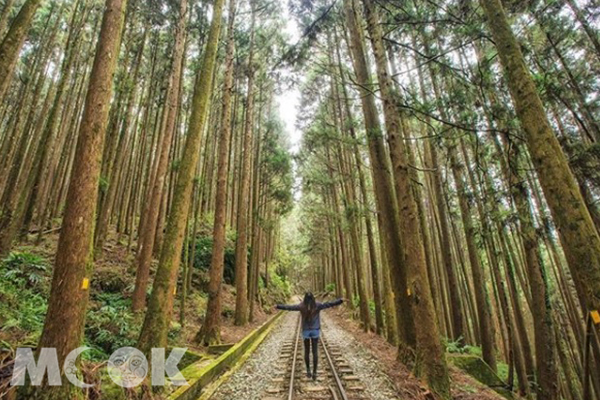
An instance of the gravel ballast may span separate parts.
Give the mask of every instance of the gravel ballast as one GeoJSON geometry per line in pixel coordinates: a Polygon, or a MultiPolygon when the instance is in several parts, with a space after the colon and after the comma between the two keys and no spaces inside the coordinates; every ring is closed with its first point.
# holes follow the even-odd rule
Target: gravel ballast
{"type": "Polygon", "coordinates": [[[272,383],[271,382],[277,368],[277,364],[280,354],[281,348],[285,340],[289,340],[293,336],[297,320],[297,314],[293,313],[288,313],[278,322],[269,335],[257,349],[249,358],[242,367],[235,372],[216,392],[211,398],[211,400],[257,400],[262,398],[265,391],[272,383]]]}
{"type": "Polygon", "coordinates": [[[383,371],[377,359],[355,339],[352,335],[336,324],[332,318],[322,315],[321,318],[323,335],[329,343],[336,343],[343,351],[344,360],[348,363],[353,370],[353,374],[359,378],[361,383],[365,388],[365,393],[367,397],[373,400],[394,400],[399,398],[394,388],[387,375],[383,371]]]}
{"type": "MultiPolygon", "coordinates": [[[[265,398],[267,389],[273,386],[273,380],[279,367],[279,361],[282,350],[283,344],[293,338],[297,322],[298,313],[287,313],[250,358],[225,382],[220,387],[210,399],[217,400],[260,400],[265,398]]],[[[343,358],[352,369],[354,375],[360,379],[360,385],[365,387],[365,397],[374,400],[390,400],[399,399],[392,385],[375,358],[362,346],[356,341],[352,335],[339,326],[323,312],[321,316],[323,334],[331,345],[335,343],[342,350],[343,358]]]]}

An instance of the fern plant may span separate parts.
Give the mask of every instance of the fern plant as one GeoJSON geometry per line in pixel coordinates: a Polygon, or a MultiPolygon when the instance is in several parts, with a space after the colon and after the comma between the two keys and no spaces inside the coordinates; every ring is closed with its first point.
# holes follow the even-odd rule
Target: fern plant
{"type": "Polygon", "coordinates": [[[18,286],[23,286],[27,288],[31,288],[38,287],[46,280],[48,268],[43,258],[37,255],[29,253],[10,253],[8,257],[1,262],[0,269],[4,278],[8,281],[18,286]]]}

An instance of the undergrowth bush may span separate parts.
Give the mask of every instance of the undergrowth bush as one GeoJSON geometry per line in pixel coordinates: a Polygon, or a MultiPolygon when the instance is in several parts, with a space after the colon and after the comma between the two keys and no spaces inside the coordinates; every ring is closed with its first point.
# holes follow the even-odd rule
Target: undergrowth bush
{"type": "MultiPolygon", "coordinates": [[[[290,282],[286,279],[282,277],[273,270],[271,270],[269,276],[269,283],[267,291],[269,296],[274,302],[279,303],[286,303],[291,295],[291,286],[290,282]]],[[[262,286],[264,286],[263,280],[261,279],[262,286]]]]}
{"type": "Polygon", "coordinates": [[[328,293],[334,293],[336,289],[336,287],[335,283],[330,283],[326,285],[325,290],[328,293]]]}
{"type": "Polygon", "coordinates": [[[134,314],[131,310],[131,301],[125,298],[119,293],[94,293],[87,316],[85,329],[87,345],[97,350],[96,356],[100,357],[100,359],[106,359],[118,348],[130,346],[135,346],[140,329],[140,325],[136,319],[134,314]]]}
{"type": "Polygon", "coordinates": [[[464,345],[464,341],[462,337],[458,338],[460,339],[454,340],[449,339],[451,338],[446,338],[445,343],[446,351],[449,353],[453,353],[460,354],[469,353],[469,347],[464,345]]]}
{"type": "MultiPolygon", "coordinates": [[[[213,246],[213,239],[212,235],[199,235],[196,240],[196,248],[194,258],[194,267],[205,272],[209,270],[211,261],[213,246]]],[[[235,247],[233,242],[228,236],[226,243],[224,261],[224,270],[223,277],[226,284],[234,284],[235,274],[235,247]]]]}
{"type": "Polygon", "coordinates": [[[48,268],[44,259],[39,256],[29,253],[10,253],[8,257],[3,260],[0,267],[4,280],[21,287],[29,289],[35,288],[39,290],[42,289],[47,289],[47,283],[45,281],[48,276],[48,268]]]}
{"type": "Polygon", "coordinates": [[[49,290],[50,275],[47,264],[43,258],[29,253],[12,253],[0,263],[0,331],[6,333],[12,339],[17,338],[18,343],[11,343],[15,346],[35,343],[41,333],[47,308],[47,298],[49,290]]]}

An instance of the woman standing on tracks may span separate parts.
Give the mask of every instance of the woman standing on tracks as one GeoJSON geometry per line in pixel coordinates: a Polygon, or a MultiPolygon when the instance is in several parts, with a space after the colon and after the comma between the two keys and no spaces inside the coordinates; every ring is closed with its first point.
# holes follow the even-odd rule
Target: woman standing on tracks
{"type": "Polygon", "coordinates": [[[320,311],[329,308],[342,304],[344,300],[340,299],[331,302],[321,303],[316,302],[314,295],[309,292],[305,294],[304,299],[300,304],[294,305],[283,305],[279,304],[275,307],[280,310],[293,311],[300,311],[302,319],[302,333],[304,345],[305,362],[308,377],[316,380],[317,375],[318,357],[318,343],[320,335],[320,311]],[[313,369],[311,374],[309,357],[311,345],[312,346],[313,362],[313,369]]]}

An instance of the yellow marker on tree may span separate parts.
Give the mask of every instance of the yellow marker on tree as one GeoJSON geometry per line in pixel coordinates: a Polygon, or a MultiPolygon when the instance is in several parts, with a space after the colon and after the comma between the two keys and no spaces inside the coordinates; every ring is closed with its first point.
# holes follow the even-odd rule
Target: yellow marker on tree
{"type": "Polygon", "coordinates": [[[83,290],[87,290],[89,287],[89,280],[88,278],[84,278],[82,282],[82,288],[83,290]]]}
{"type": "Polygon", "coordinates": [[[591,317],[594,324],[599,325],[600,325],[600,313],[598,310],[594,310],[590,312],[591,317]]]}

